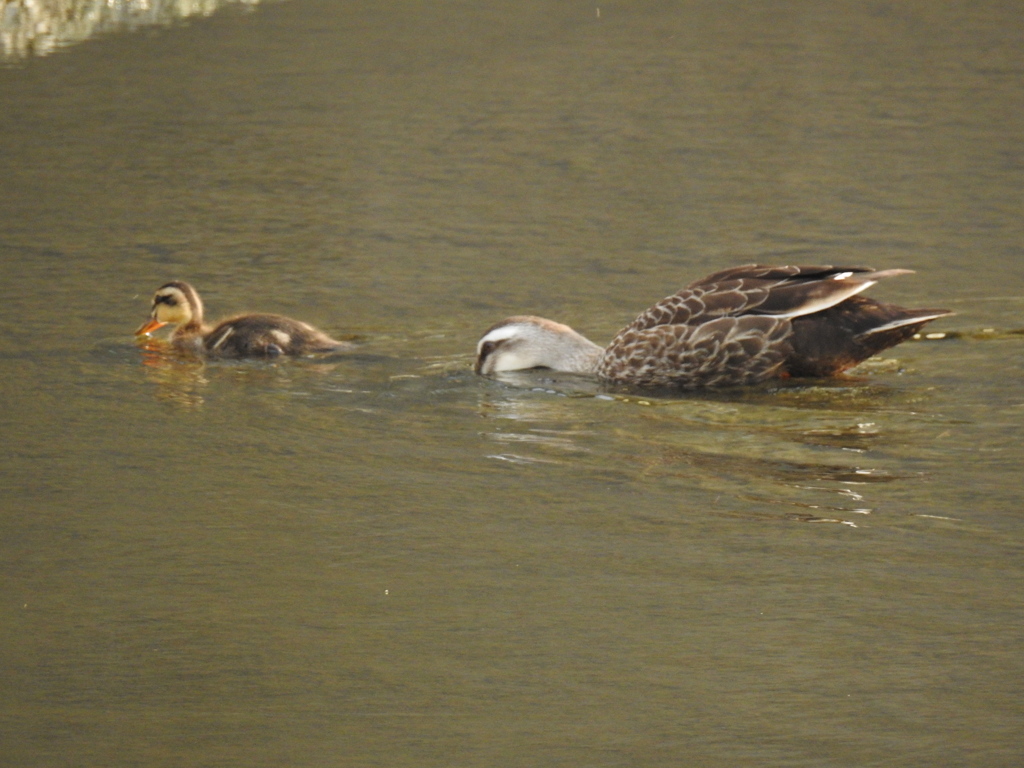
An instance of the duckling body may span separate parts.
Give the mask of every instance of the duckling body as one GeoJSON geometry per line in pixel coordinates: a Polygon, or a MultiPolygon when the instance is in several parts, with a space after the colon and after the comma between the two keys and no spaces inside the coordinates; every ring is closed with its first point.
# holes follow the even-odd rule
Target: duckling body
{"type": "Polygon", "coordinates": [[[908,339],[929,321],[952,313],[939,309],[909,310],[858,295],[881,279],[912,272],[901,269],[878,271],[865,267],[747,265],[721,271],[697,281],[645,310],[603,349],[565,325],[532,316],[513,316],[489,328],[478,344],[475,370],[482,375],[541,366],[559,371],[592,374],[609,383],[628,386],[693,388],[755,384],[776,377],[832,377],[877,353],[908,339]]]}
{"type": "Polygon", "coordinates": [[[177,326],[171,336],[171,343],[176,348],[189,353],[214,357],[271,357],[279,355],[301,355],[336,351],[351,348],[351,344],[333,339],[307,323],[274,314],[245,314],[226,319],[211,327],[203,323],[203,305],[198,293],[190,284],[180,281],[172,281],[161,286],[154,295],[150,319],[136,330],[136,336],[146,335],[166,325],[177,326]]]}

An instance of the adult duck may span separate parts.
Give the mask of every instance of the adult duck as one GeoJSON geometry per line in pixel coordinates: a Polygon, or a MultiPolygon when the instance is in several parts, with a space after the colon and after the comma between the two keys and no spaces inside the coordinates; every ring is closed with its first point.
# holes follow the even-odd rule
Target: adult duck
{"type": "Polygon", "coordinates": [[[563,324],[533,316],[513,316],[489,328],[477,345],[475,371],[483,375],[534,368],[595,375],[607,383],[629,386],[693,388],[750,385],[776,377],[832,377],[862,361],[915,335],[926,323],[952,313],[942,309],[906,309],[858,295],[882,279],[913,272],[905,269],[874,270],[868,267],[746,265],[714,273],[653,305],[617,334],[605,349],[563,324]]]}

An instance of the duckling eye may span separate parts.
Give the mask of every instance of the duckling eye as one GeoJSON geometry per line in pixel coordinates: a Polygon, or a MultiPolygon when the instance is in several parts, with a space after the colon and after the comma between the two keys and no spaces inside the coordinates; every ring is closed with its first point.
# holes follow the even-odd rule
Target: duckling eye
{"type": "Polygon", "coordinates": [[[481,358],[489,356],[494,350],[498,346],[496,342],[492,341],[486,341],[481,345],[480,354],[481,358]]]}
{"type": "Polygon", "coordinates": [[[176,306],[177,302],[173,296],[167,295],[157,296],[154,303],[164,303],[170,306],[176,306]]]}

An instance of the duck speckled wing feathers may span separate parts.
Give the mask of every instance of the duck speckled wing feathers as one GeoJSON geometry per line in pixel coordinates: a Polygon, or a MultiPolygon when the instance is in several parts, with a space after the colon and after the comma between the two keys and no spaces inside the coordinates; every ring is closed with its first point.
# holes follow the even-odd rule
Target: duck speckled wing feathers
{"type": "Polygon", "coordinates": [[[642,387],[695,386],[709,387],[753,384],[772,376],[784,365],[789,349],[784,345],[792,330],[786,320],[764,316],[720,317],[705,323],[693,325],[671,324],[621,332],[599,360],[595,373],[606,381],[642,387]]]}
{"type": "Polygon", "coordinates": [[[648,328],[663,325],[701,323],[720,317],[748,314],[764,314],[790,317],[815,311],[832,305],[868,287],[881,278],[910,272],[907,270],[890,270],[879,272],[867,267],[799,266],[772,267],[750,265],[721,271],[691,283],[679,292],[660,301],[641,314],[623,330],[648,328]]]}

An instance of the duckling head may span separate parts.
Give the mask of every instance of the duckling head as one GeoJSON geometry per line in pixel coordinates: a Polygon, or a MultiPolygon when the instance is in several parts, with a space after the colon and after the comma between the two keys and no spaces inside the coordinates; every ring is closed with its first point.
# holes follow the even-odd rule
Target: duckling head
{"type": "Polygon", "coordinates": [[[476,352],[475,372],[481,375],[534,368],[547,368],[561,372],[580,373],[593,373],[603,349],[568,326],[543,318],[532,316],[514,316],[502,321],[489,329],[479,341],[476,352]]]}
{"type": "Polygon", "coordinates": [[[154,293],[150,318],[135,331],[136,336],[148,334],[166,325],[185,326],[202,326],[203,306],[198,294],[192,286],[185,282],[173,281],[163,285],[154,293]]]}

